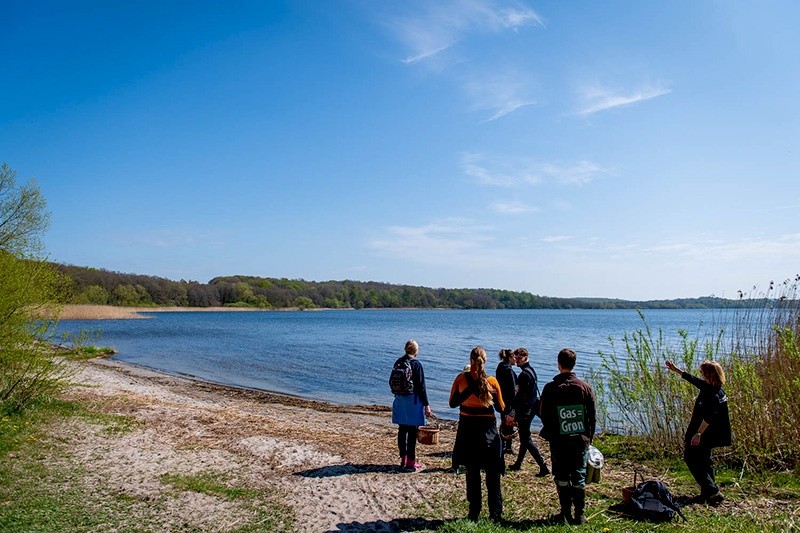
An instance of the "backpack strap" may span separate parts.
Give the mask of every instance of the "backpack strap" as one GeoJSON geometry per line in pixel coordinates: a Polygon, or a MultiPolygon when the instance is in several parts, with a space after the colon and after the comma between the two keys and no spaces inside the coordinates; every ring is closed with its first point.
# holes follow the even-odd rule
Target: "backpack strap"
{"type": "Polygon", "coordinates": [[[477,398],[479,394],[477,383],[472,376],[470,372],[463,372],[464,375],[467,382],[467,386],[463,391],[457,392],[453,402],[460,407],[460,410],[466,414],[475,415],[494,414],[494,411],[492,407],[473,407],[461,405],[470,396],[475,395],[477,398]]]}

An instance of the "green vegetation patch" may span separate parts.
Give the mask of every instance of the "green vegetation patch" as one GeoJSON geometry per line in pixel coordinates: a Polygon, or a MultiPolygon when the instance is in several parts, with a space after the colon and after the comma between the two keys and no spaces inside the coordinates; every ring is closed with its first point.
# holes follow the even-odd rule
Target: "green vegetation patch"
{"type": "MultiPolygon", "coordinates": [[[[75,418],[99,427],[106,433],[121,434],[134,430],[138,425],[136,421],[128,417],[100,413],[81,403],[61,401],[41,401],[30,405],[27,410],[0,417],[0,532],[20,532],[149,531],[168,530],[174,528],[165,517],[171,511],[170,502],[177,492],[190,491],[202,493],[234,504],[243,511],[241,521],[231,525],[230,531],[292,531],[294,527],[293,511],[282,503],[282,495],[276,491],[237,486],[210,473],[189,476],[171,475],[163,477],[165,491],[154,498],[123,492],[105,484],[102,477],[88,470],[92,467],[71,459],[69,440],[52,429],[75,418]]],[[[200,526],[184,523],[179,526],[182,531],[201,531],[200,526]]]]}
{"type": "Polygon", "coordinates": [[[237,527],[234,531],[246,532],[251,531],[293,531],[295,520],[293,509],[281,502],[283,496],[276,490],[257,489],[233,485],[231,480],[215,472],[202,472],[191,475],[173,474],[166,474],[162,476],[161,481],[181,491],[191,491],[215,497],[238,504],[245,510],[250,511],[254,517],[247,524],[237,527]]]}

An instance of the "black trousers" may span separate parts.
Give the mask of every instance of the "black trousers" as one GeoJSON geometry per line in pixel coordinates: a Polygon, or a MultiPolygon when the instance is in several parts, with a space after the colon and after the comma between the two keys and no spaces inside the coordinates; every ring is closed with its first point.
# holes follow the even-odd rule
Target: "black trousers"
{"type": "Polygon", "coordinates": [[[530,452],[540,469],[544,469],[546,464],[540,451],[534,442],[531,435],[531,425],[534,417],[521,417],[517,420],[520,444],[516,465],[522,465],[526,452],[530,452]]]}
{"type": "Polygon", "coordinates": [[[711,452],[711,448],[704,446],[692,446],[687,443],[684,452],[684,459],[690,471],[701,490],[701,496],[706,497],[712,496],[718,492],[718,488],[715,482],[715,474],[711,452]]]}
{"type": "MultiPolygon", "coordinates": [[[[476,465],[467,465],[465,474],[466,476],[466,493],[469,506],[468,519],[477,520],[480,514],[482,503],[481,474],[481,468],[476,465]]],[[[501,519],[502,513],[501,474],[501,468],[491,467],[487,467],[485,477],[490,518],[497,520],[501,519]]]]}
{"type": "Polygon", "coordinates": [[[550,447],[553,477],[557,486],[562,487],[574,487],[581,488],[585,486],[587,467],[587,454],[588,446],[579,438],[571,439],[559,439],[550,441],[550,447]]]}
{"type": "Polygon", "coordinates": [[[400,456],[403,457],[407,456],[413,459],[417,458],[415,452],[416,448],[418,428],[417,426],[399,425],[397,442],[398,440],[398,447],[400,456]]]}

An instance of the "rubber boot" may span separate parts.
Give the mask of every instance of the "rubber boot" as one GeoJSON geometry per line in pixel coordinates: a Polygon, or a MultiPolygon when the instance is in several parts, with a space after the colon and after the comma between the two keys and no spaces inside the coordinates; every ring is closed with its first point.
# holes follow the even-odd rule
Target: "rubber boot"
{"type": "Polygon", "coordinates": [[[585,505],[585,491],[584,487],[572,487],[572,497],[575,507],[575,514],[572,523],[578,525],[586,524],[587,520],[584,513],[585,505]]]}
{"type": "Polygon", "coordinates": [[[571,510],[572,498],[570,491],[572,487],[564,487],[556,485],[557,492],[561,509],[559,514],[558,514],[553,517],[553,521],[557,523],[570,523],[572,520],[571,510]]]}

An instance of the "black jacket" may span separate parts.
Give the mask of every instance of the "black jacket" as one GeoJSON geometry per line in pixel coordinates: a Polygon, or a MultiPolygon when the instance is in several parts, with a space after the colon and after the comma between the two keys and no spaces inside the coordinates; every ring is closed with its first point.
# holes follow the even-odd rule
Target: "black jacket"
{"type": "Polygon", "coordinates": [[[690,442],[704,419],[708,423],[708,427],[701,436],[701,446],[716,447],[731,445],[732,435],[727,401],[727,397],[722,387],[713,386],[703,379],[683,371],[681,376],[700,390],[695,402],[691,419],[685,437],[685,444],[690,446],[690,442]]]}
{"type": "Polygon", "coordinates": [[[577,377],[574,372],[557,374],[550,383],[546,384],[542,392],[540,410],[540,415],[543,425],[541,436],[552,443],[562,441],[570,441],[581,439],[587,447],[593,438],[596,427],[596,409],[594,392],[590,385],[577,377]]]}
{"type": "Polygon", "coordinates": [[[499,384],[503,400],[506,406],[506,410],[502,413],[507,415],[510,411],[515,398],[516,390],[517,376],[512,367],[507,361],[501,361],[498,365],[496,371],[495,376],[499,384]]]}
{"type": "Polygon", "coordinates": [[[524,418],[531,418],[538,413],[533,412],[534,405],[539,398],[537,378],[535,371],[528,361],[520,366],[521,371],[517,378],[517,388],[511,410],[517,419],[524,418]]]}

